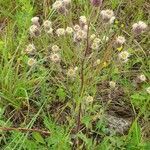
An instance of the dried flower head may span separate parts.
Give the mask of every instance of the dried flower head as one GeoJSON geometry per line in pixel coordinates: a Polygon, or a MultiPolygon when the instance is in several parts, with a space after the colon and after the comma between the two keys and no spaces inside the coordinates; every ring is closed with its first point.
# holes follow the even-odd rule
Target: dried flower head
{"type": "Polygon", "coordinates": [[[123,45],[126,41],[125,37],[121,36],[118,36],[116,39],[116,44],[120,46],[121,45],[123,45]]]}
{"type": "Polygon", "coordinates": [[[109,23],[109,24],[113,24],[116,18],[115,16],[114,16],[110,18],[109,23]]]}
{"type": "Polygon", "coordinates": [[[116,86],[116,82],[112,81],[111,82],[110,80],[109,85],[111,88],[115,88],[116,86]]]}
{"type": "Polygon", "coordinates": [[[36,37],[40,35],[40,28],[39,30],[38,26],[34,25],[32,25],[29,30],[30,30],[30,34],[32,37],[36,37]]]}
{"type": "Polygon", "coordinates": [[[55,1],[57,2],[53,3],[52,8],[56,11],[60,13],[64,14],[68,11],[67,10],[64,5],[62,0],[57,0],[55,1]]]}
{"type": "Polygon", "coordinates": [[[132,25],[132,29],[134,33],[134,34],[138,35],[145,31],[147,27],[147,24],[142,21],[138,21],[140,22],[135,23],[132,25]]]}
{"type": "Polygon", "coordinates": [[[55,63],[59,63],[60,61],[60,55],[57,53],[52,53],[50,56],[51,61],[55,63]]]}
{"type": "Polygon", "coordinates": [[[45,30],[45,31],[49,31],[51,29],[52,25],[51,21],[48,20],[44,21],[43,25],[45,30]]]}
{"type": "Polygon", "coordinates": [[[65,29],[64,28],[60,28],[56,30],[56,34],[59,36],[61,36],[65,35],[65,29]]]}
{"type": "Polygon", "coordinates": [[[95,33],[94,35],[93,33],[90,37],[90,39],[91,41],[95,39],[96,37],[95,33]]]}
{"type": "Polygon", "coordinates": [[[73,28],[76,32],[77,31],[81,30],[81,27],[77,24],[76,25],[75,24],[73,28]]]}
{"type": "Polygon", "coordinates": [[[76,68],[72,68],[68,69],[67,74],[68,77],[75,77],[76,76],[76,72],[78,69],[78,67],[74,67],[76,68]]]}
{"type": "Polygon", "coordinates": [[[63,2],[64,6],[68,9],[70,9],[71,5],[71,0],[63,0],[63,2]]]}
{"type": "Polygon", "coordinates": [[[93,103],[94,99],[92,96],[87,96],[86,99],[86,103],[93,103]]]}
{"type": "Polygon", "coordinates": [[[104,0],[90,0],[92,5],[95,7],[100,7],[102,5],[102,1],[104,0]]]}
{"type": "Polygon", "coordinates": [[[73,33],[73,29],[71,27],[67,27],[66,30],[67,35],[68,34],[72,34],[73,33]]]}
{"type": "Polygon", "coordinates": [[[29,54],[33,54],[35,51],[36,50],[34,44],[29,44],[25,50],[26,53],[29,54]]]}
{"type": "Polygon", "coordinates": [[[102,10],[101,13],[100,13],[102,18],[105,23],[106,23],[110,22],[113,17],[114,20],[114,12],[112,10],[106,9],[108,10],[102,10]]]}
{"type": "Polygon", "coordinates": [[[83,28],[84,31],[87,32],[88,32],[88,25],[84,25],[83,28]]]}
{"type": "Polygon", "coordinates": [[[39,17],[36,16],[31,19],[32,24],[38,26],[39,27],[40,26],[39,21],[39,17]]]}
{"type": "Polygon", "coordinates": [[[101,62],[100,59],[98,59],[94,62],[94,66],[100,65],[101,62]]]}
{"type": "Polygon", "coordinates": [[[87,38],[87,32],[83,31],[84,30],[80,30],[76,32],[75,37],[76,40],[80,41],[87,38]]]}
{"type": "Polygon", "coordinates": [[[147,93],[150,94],[150,87],[149,87],[147,88],[146,89],[147,93]]]}
{"type": "Polygon", "coordinates": [[[96,50],[100,49],[99,48],[99,44],[95,42],[93,42],[91,46],[91,49],[96,50]]]}
{"type": "Polygon", "coordinates": [[[61,51],[60,50],[60,49],[57,45],[53,45],[52,47],[52,51],[55,52],[61,51]]]}
{"type": "Polygon", "coordinates": [[[95,38],[93,41],[93,43],[100,44],[101,40],[100,38],[95,38]]]}
{"type": "Polygon", "coordinates": [[[142,74],[138,76],[138,80],[139,78],[141,82],[147,81],[146,80],[146,78],[144,74],[142,74]]]}
{"type": "Polygon", "coordinates": [[[30,58],[27,63],[29,66],[32,66],[36,64],[36,60],[34,58],[30,58]]]}
{"type": "Polygon", "coordinates": [[[47,31],[45,32],[50,35],[53,34],[53,29],[51,28],[47,31]]]}
{"type": "Polygon", "coordinates": [[[82,27],[87,24],[87,20],[86,16],[80,16],[79,21],[80,26],[82,27]]]}
{"type": "Polygon", "coordinates": [[[124,51],[119,54],[119,58],[125,62],[127,62],[130,55],[127,51],[124,51]]]}

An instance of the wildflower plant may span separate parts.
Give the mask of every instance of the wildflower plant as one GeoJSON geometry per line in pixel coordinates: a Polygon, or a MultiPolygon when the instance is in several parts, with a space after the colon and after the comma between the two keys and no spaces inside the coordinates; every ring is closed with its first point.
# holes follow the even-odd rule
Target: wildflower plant
{"type": "MultiPolygon", "coordinates": [[[[141,60],[135,49],[140,49],[140,54],[146,55],[145,54],[139,43],[139,37],[145,34],[148,26],[145,22],[141,21],[129,25],[131,31],[127,31],[116,28],[117,12],[109,8],[102,8],[103,2],[102,0],[89,0],[88,3],[89,8],[87,13],[78,12],[76,19],[72,9],[76,3],[70,0],[57,0],[50,6],[50,14],[44,18],[35,16],[30,21],[30,26],[27,31],[28,33],[28,41],[20,53],[21,57],[20,62],[20,68],[26,70],[27,75],[23,75],[28,79],[36,78],[29,83],[30,85],[35,87],[33,91],[37,89],[37,93],[34,95],[40,99],[43,96],[46,100],[45,104],[48,106],[43,110],[47,109],[47,114],[56,124],[63,125],[65,124],[58,122],[62,113],[66,111],[64,117],[66,128],[64,129],[58,127],[58,131],[60,128],[60,133],[47,121],[47,117],[44,118],[44,124],[49,130],[53,130],[52,135],[58,134],[61,137],[66,136],[64,142],[67,148],[73,147],[77,148],[82,147],[89,149],[94,149],[97,145],[97,139],[94,137],[94,142],[87,148],[89,138],[91,134],[99,136],[97,132],[101,131],[101,136],[107,135],[107,131],[100,126],[104,123],[105,109],[102,107],[103,103],[102,92],[109,91],[108,101],[106,103],[106,108],[109,103],[109,99],[112,100],[113,93],[119,89],[119,86],[122,86],[127,83],[119,80],[124,77],[123,73],[128,71],[132,62],[134,65],[134,59],[137,59],[137,63],[141,60]],[[104,81],[108,81],[107,89],[98,89],[98,85],[103,83],[104,81]],[[47,107],[52,104],[54,104],[57,110],[50,112],[52,108],[47,107]],[[100,125],[96,122],[97,120],[101,121],[100,125]],[[52,115],[58,112],[58,115],[52,115]],[[100,100],[98,97],[100,92],[100,100]],[[96,127],[92,126],[96,123],[96,127]]],[[[145,94],[150,94],[150,90],[148,83],[147,85],[148,77],[145,73],[137,73],[136,79],[140,80],[139,84],[144,87],[145,94]]],[[[58,143],[49,138],[47,141],[54,146],[54,149],[59,149],[59,144],[58,143]]],[[[30,108],[30,98],[28,101],[21,105],[26,105],[27,102],[30,108]]],[[[45,144],[42,139],[39,143],[45,144]]],[[[36,101],[36,106],[41,105],[36,101]]],[[[130,98],[135,98],[134,94],[130,98]]],[[[99,143],[102,140],[98,140],[99,143]]]]}

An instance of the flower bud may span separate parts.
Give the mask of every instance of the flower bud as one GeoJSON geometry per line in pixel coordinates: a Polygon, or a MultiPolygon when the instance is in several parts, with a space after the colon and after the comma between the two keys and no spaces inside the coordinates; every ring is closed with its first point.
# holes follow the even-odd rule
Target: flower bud
{"type": "Polygon", "coordinates": [[[91,4],[95,7],[100,7],[102,5],[102,1],[104,0],[91,0],[91,4]]]}

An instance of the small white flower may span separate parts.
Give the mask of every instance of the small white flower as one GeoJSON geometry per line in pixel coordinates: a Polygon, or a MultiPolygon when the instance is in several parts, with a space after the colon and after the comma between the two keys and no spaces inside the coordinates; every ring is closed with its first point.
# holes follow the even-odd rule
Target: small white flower
{"type": "Polygon", "coordinates": [[[52,53],[50,56],[51,61],[55,63],[61,62],[60,61],[60,55],[57,53],[52,53]]]}
{"type": "Polygon", "coordinates": [[[73,29],[71,27],[67,27],[66,30],[67,35],[68,34],[72,34],[73,33],[73,29]]]}
{"type": "Polygon", "coordinates": [[[28,65],[31,66],[35,65],[36,61],[34,58],[30,58],[28,61],[28,65]]]}
{"type": "Polygon", "coordinates": [[[80,40],[88,38],[87,37],[87,33],[85,31],[81,30],[77,31],[75,36],[77,40],[80,40]]]}
{"type": "Polygon", "coordinates": [[[67,73],[68,77],[75,77],[76,75],[76,71],[79,69],[75,67],[76,68],[70,68],[67,73]]]}
{"type": "Polygon", "coordinates": [[[81,30],[81,27],[77,24],[76,25],[75,24],[73,28],[76,32],[77,31],[81,30]]]}
{"type": "Polygon", "coordinates": [[[135,34],[139,34],[145,31],[147,27],[147,24],[142,21],[138,21],[140,22],[135,23],[132,25],[132,29],[135,34]]]}
{"type": "Polygon", "coordinates": [[[101,41],[101,39],[99,38],[95,38],[93,41],[93,43],[99,44],[101,41]]]}
{"type": "Polygon", "coordinates": [[[112,10],[106,9],[108,10],[102,10],[100,14],[101,14],[102,19],[106,22],[110,22],[108,21],[113,22],[109,20],[112,20],[110,19],[114,20],[114,12],[112,10]]]}
{"type": "Polygon", "coordinates": [[[69,9],[71,4],[71,0],[63,0],[63,2],[66,8],[67,7],[69,9]]]}
{"type": "Polygon", "coordinates": [[[125,37],[121,36],[118,36],[116,39],[116,44],[121,45],[123,45],[126,41],[125,37]]]}
{"type": "Polygon", "coordinates": [[[146,81],[146,78],[144,74],[139,75],[138,77],[142,82],[146,81]]]}
{"type": "Polygon", "coordinates": [[[127,51],[124,51],[119,54],[119,58],[126,62],[127,62],[130,55],[127,51]]]}
{"type": "Polygon", "coordinates": [[[93,33],[90,37],[90,40],[94,40],[96,37],[95,33],[94,35],[93,33]]]}
{"type": "Polygon", "coordinates": [[[52,47],[52,51],[55,52],[61,51],[60,50],[60,49],[57,45],[53,45],[52,47]]]}
{"type": "Polygon", "coordinates": [[[87,20],[86,16],[80,16],[79,21],[80,25],[83,26],[86,24],[87,24],[87,20]]]}
{"type": "Polygon", "coordinates": [[[40,35],[40,31],[38,27],[39,26],[33,25],[32,25],[29,30],[30,30],[31,37],[32,36],[39,36],[40,35]]]}
{"type": "Polygon", "coordinates": [[[37,17],[33,17],[31,20],[32,23],[36,25],[37,24],[39,23],[39,17],[35,16],[37,17]]]}
{"type": "Polygon", "coordinates": [[[110,18],[109,23],[112,24],[113,24],[116,18],[115,16],[114,16],[110,18]]]}
{"type": "Polygon", "coordinates": [[[87,96],[86,99],[86,103],[93,103],[94,99],[92,96],[87,96]]]}
{"type": "Polygon", "coordinates": [[[33,54],[31,53],[35,52],[36,49],[35,48],[34,44],[29,44],[26,49],[25,52],[28,54],[33,54]]]}
{"type": "Polygon", "coordinates": [[[84,25],[83,28],[83,29],[86,33],[88,30],[88,25],[84,25]]]}
{"type": "Polygon", "coordinates": [[[49,35],[53,34],[53,29],[51,27],[47,32],[46,30],[47,34],[51,34],[49,35]]]}
{"type": "Polygon", "coordinates": [[[52,25],[51,21],[47,20],[45,21],[44,21],[43,25],[45,30],[47,31],[48,30],[52,27],[52,25]]]}
{"type": "Polygon", "coordinates": [[[91,48],[94,50],[98,50],[99,48],[99,44],[95,42],[93,44],[92,42],[91,48]]]}
{"type": "Polygon", "coordinates": [[[101,63],[100,59],[97,59],[94,64],[94,66],[96,66],[100,64],[101,63]]]}
{"type": "Polygon", "coordinates": [[[59,36],[61,36],[65,35],[65,29],[64,28],[60,28],[56,30],[56,34],[59,36]]]}
{"type": "Polygon", "coordinates": [[[150,87],[149,87],[147,88],[146,89],[147,93],[150,94],[150,87]]]}
{"type": "Polygon", "coordinates": [[[56,0],[56,1],[52,6],[52,7],[54,10],[58,10],[63,6],[63,2],[60,0],[56,0]]]}
{"type": "Polygon", "coordinates": [[[112,81],[111,82],[110,80],[109,85],[111,88],[115,88],[116,86],[116,82],[112,81]]]}

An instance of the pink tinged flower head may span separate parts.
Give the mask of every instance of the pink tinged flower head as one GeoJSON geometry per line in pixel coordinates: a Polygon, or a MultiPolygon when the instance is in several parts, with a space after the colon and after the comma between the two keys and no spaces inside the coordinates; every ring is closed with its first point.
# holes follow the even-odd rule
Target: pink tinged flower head
{"type": "Polygon", "coordinates": [[[145,31],[147,28],[147,24],[142,21],[138,21],[140,22],[135,23],[132,25],[132,29],[134,33],[134,34],[138,35],[145,31]]]}
{"type": "Polygon", "coordinates": [[[90,0],[92,5],[95,7],[100,7],[102,5],[102,1],[104,0],[90,0]]]}
{"type": "Polygon", "coordinates": [[[38,26],[34,25],[32,25],[29,30],[30,31],[30,35],[33,37],[36,37],[40,35],[40,28],[39,30],[38,26]]]}

